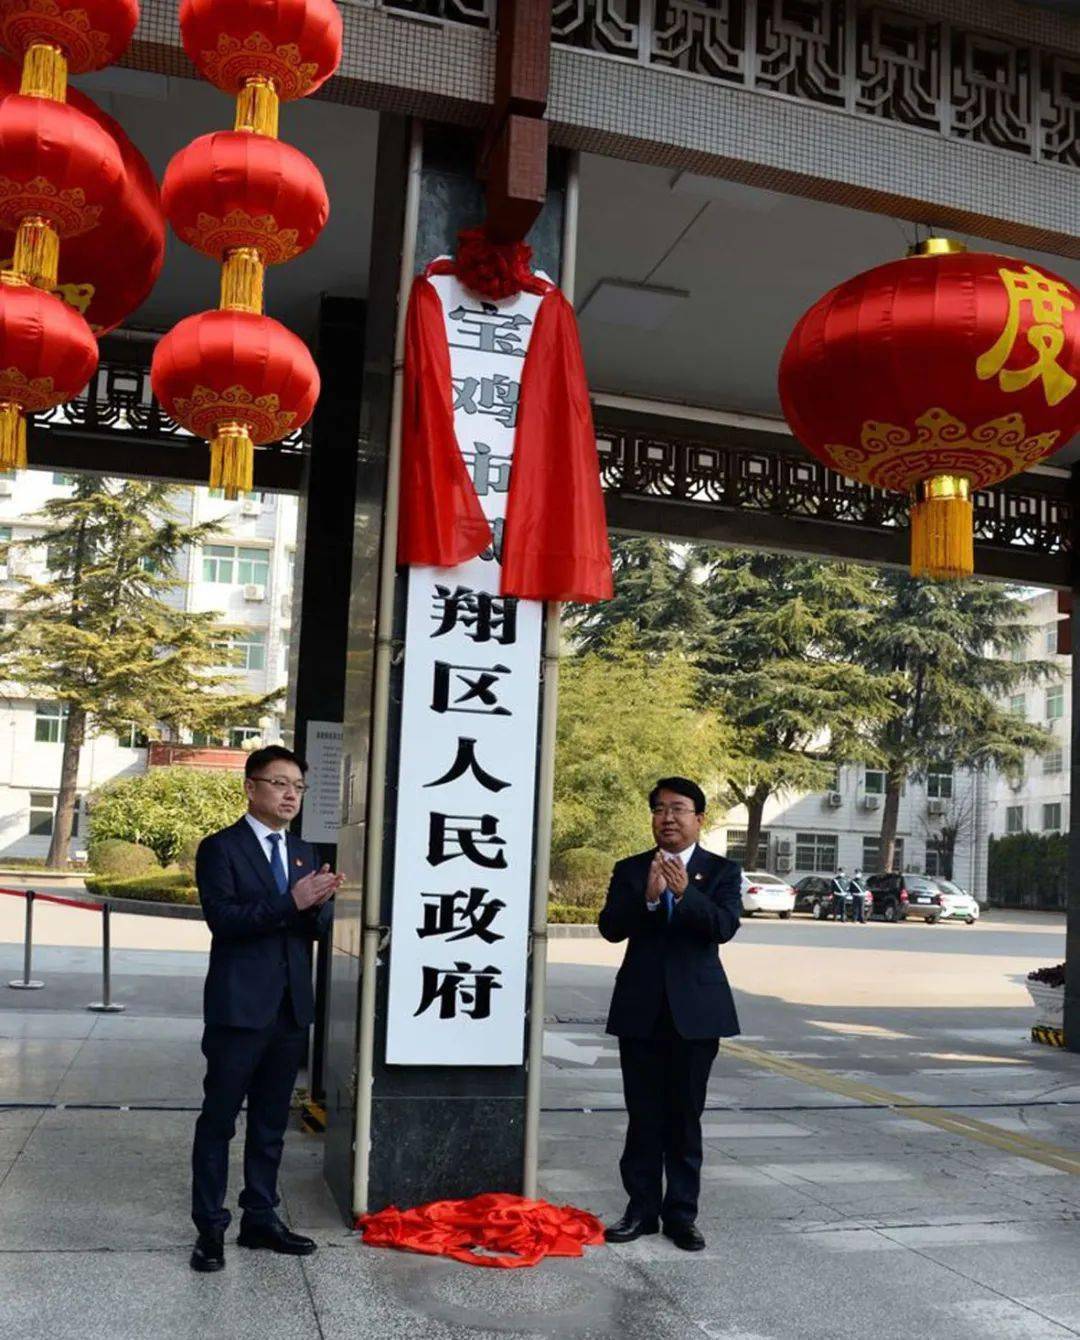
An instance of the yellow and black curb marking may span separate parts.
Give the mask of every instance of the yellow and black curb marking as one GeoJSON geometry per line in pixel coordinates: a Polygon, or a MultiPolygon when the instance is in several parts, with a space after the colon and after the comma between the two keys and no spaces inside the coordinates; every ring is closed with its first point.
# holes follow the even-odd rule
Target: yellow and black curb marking
{"type": "Polygon", "coordinates": [[[301,1129],[307,1134],[323,1134],[326,1129],[326,1111],[324,1106],[310,1099],[304,1099],[301,1104],[301,1129]]]}
{"type": "Polygon", "coordinates": [[[1065,1037],[1063,1029],[1044,1025],[1034,1025],[1031,1031],[1031,1038],[1033,1042],[1060,1048],[1065,1048],[1065,1037]]]}
{"type": "Polygon", "coordinates": [[[1080,1151],[1067,1149],[1019,1132],[1012,1132],[984,1121],[947,1110],[924,1107],[911,1099],[782,1057],[777,1057],[759,1049],[724,1039],[721,1049],[744,1061],[814,1087],[867,1104],[893,1109],[907,1117],[1020,1157],[1075,1175],[1080,1176],[1080,1151]]]}

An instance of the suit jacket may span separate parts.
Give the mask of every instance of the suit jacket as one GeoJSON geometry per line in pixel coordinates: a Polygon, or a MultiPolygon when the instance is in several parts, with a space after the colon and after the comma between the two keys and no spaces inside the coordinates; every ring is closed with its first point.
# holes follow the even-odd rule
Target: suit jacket
{"type": "Polygon", "coordinates": [[[629,941],[616,979],[606,1030],[620,1037],[641,1038],[652,1036],[666,998],[677,1033],[690,1040],[734,1036],[740,1032],[732,994],[717,952],[717,945],[728,942],[740,928],[740,865],[697,846],[688,865],[689,885],[668,920],[663,900],[654,912],[647,909],[645,890],[655,848],[616,863],[604,906],[599,916],[600,933],[611,942],[629,941]]]}
{"type": "MultiPolygon", "coordinates": [[[[196,880],[204,916],[212,934],[209,968],[204,989],[204,1014],[207,1025],[249,1028],[264,1028],[275,1019],[287,987],[297,1023],[306,1027],[314,1018],[311,957],[311,942],[331,926],[332,903],[302,912],[298,910],[290,894],[279,895],[267,856],[251,826],[242,817],[237,823],[202,840],[196,855],[196,880]]],[[[291,888],[299,878],[319,868],[318,854],[312,845],[288,833],[283,854],[291,888]]]]}

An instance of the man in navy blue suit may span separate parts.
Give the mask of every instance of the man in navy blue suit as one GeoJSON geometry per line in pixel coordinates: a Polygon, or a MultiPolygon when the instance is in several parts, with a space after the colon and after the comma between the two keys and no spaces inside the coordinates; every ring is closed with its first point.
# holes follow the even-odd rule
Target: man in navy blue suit
{"type": "Polygon", "coordinates": [[[333,896],[344,878],[319,865],[315,848],[285,831],[302,804],[306,765],[285,747],[272,746],[252,752],[244,767],[248,812],[235,824],[206,838],[198,847],[195,879],[212,942],[204,995],[203,1053],[207,1063],[202,1110],[196,1124],[192,1158],[192,1216],[199,1234],[190,1265],[201,1273],[219,1270],[224,1266],[223,1239],[231,1217],[225,1206],[229,1145],[242,1103],[248,1100],[239,1244],[294,1255],[309,1255],[317,1246],[311,1239],[290,1232],[277,1216],[277,1178],[295,1078],[306,1051],[308,1030],[314,1016],[311,943],[330,927],[333,896]]]}
{"type": "Polygon", "coordinates": [[[709,1074],[721,1038],[739,1034],[733,998],[716,949],[737,933],[741,909],[739,864],[705,851],[698,843],[707,805],[700,786],[682,777],[668,777],[658,782],[649,796],[655,847],[616,864],[599,922],[600,933],[611,942],[629,941],[611,1001],[607,1030],[618,1037],[628,1126],[620,1170],[629,1201],[625,1214],[605,1231],[608,1242],[623,1243],[662,1229],[675,1245],[690,1252],[703,1249],[706,1241],[696,1225],[702,1161],[701,1119],[709,1074]]]}

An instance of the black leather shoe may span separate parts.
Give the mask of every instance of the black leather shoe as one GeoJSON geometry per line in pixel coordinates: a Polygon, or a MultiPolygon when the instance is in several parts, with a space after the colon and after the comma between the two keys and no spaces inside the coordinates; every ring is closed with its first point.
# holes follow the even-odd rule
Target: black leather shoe
{"type": "Polygon", "coordinates": [[[310,1238],[293,1233],[278,1219],[266,1223],[242,1224],[238,1238],[239,1245],[250,1248],[268,1249],[281,1254],[300,1256],[310,1255],[317,1250],[317,1244],[310,1238]]]}
{"type": "Polygon", "coordinates": [[[703,1250],[706,1246],[706,1242],[702,1234],[695,1224],[691,1223],[676,1223],[664,1226],[664,1235],[670,1239],[674,1245],[682,1250],[694,1252],[703,1250]]]}
{"type": "Polygon", "coordinates": [[[190,1267],[197,1272],[208,1273],[219,1271],[224,1268],[225,1263],[223,1235],[200,1233],[190,1259],[190,1267]]]}
{"type": "Polygon", "coordinates": [[[605,1238],[608,1243],[618,1244],[631,1242],[641,1236],[655,1234],[659,1231],[659,1221],[655,1218],[645,1218],[632,1211],[627,1211],[619,1220],[605,1229],[605,1238]]]}

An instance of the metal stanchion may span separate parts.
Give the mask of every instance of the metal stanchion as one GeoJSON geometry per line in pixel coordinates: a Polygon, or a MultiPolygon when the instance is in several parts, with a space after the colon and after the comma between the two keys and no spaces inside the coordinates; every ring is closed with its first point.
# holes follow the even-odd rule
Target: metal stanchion
{"type": "Polygon", "coordinates": [[[89,1004],[87,1008],[92,1011],[113,1013],[125,1011],[125,1005],[111,1002],[111,970],[110,959],[111,949],[110,926],[110,904],[106,902],[102,905],[103,927],[102,949],[103,953],[103,1001],[89,1004]]]}
{"type": "Polygon", "coordinates": [[[40,989],[44,986],[44,981],[31,979],[32,955],[32,938],[34,891],[27,889],[25,897],[26,908],[25,923],[23,980],[13,980],[8,983],[10,988],[31,990],[40,989]]]}

